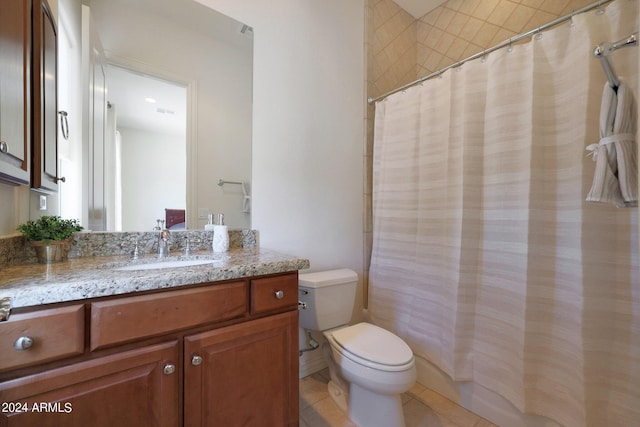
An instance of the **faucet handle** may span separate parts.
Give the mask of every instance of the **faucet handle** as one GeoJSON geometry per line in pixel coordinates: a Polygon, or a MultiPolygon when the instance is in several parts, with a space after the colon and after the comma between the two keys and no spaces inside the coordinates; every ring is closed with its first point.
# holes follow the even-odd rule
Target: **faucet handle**
{"type": "Polygon", "coordinates": [[[131,254],[131,259],[138,259],[140,256],[140,254],[138,246],[138,240],[136,240],[134,246],[134,248],[131,254]]]}

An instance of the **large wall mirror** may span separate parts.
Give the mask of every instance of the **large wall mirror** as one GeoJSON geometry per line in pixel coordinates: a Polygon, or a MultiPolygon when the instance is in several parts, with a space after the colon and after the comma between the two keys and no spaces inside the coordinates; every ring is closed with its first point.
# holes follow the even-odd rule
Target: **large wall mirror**
{"type": "Polygon", "coordinates": [[[159,219],[166,220],[168,211],[185,211],[184,224],[175,224],[176,228],[203,228],[210,213],[224,213],[227,226],[235,228],[251,228],[251,159],[253,29],[192,0],[58,0],[60,61],[59,110],[68,111],[69,138],[59,137],[60,168],[66,179],[59,193],[59,211],[62,216],[80,218],[85,228],[96,231],[151,231],[159,219]],[[82,82],[82,94],[77,93],[78,82],[82,82]]]}

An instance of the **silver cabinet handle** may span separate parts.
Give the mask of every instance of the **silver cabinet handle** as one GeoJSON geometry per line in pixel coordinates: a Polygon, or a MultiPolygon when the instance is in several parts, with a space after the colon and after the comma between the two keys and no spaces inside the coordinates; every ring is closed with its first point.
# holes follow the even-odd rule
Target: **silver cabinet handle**
{"type": "Polygon", "coordinates": [[[174,373],[175,371],[175,365],[169,363],[164,366],[163,371],[164,375],[170,375],[174,373]]]}
{"type": "Polygon", "coordinates": [[[199,355],[194,355],[192,358],[191,363],[193,366],[197,366],[201,365],[203,361],[202,357],[198,356],[199,355]]]}
{"type": "Polygon", "coordinates": [[[55,176],[54,181],[56,184],[61,181],[62,182],[66,182],[66,178],[64,177],[56,177],[55,176]]]}
{"type": "Polygon", "coordinates": [[[8,151],[8,144],[4,141],[0,141],[0,152],[3,153],[7,153],[8,151]]]}
{"type": "Polygon", "coordinates": [[[281,290],[277,290],[279,291],[274,292],[274,294],[277,300],[278,299],[282,299],[284,296],[284,292],[281,290]]]}
{"type": "Polygon", "coordinates": [[[302,301],[298,301],[298,309],[301,310],[301,309],[303,310],[308,308],[308,304],[307,303],[302,301]]]}
{"type": "Polygon", "coordinates": [[[17,339],[14,343],[14,349],[20,351],[26,350],[32,347],[34,342],[34,341],[31,337],[27,336],[22,336],[17,339]]]}

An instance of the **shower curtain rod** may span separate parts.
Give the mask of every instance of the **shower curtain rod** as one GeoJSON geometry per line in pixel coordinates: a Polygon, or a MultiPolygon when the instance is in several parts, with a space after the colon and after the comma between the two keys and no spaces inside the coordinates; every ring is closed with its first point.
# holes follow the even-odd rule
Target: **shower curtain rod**
{"type": "Polygon", "coordinates": [[[537,34],[542,31],[566,21],[571,20],[576,15],[598,8],[603,5],[609,3],[614,0],[599,0],[588,5],[576,10],[571,13],[558,18],[527,32],[522,33],[496,45],[441,69],[419,79],[399,87],[374,98],[368,98],[368,104],[372,104],[391,95],[419,84],[425,81],[438,76],[450,69],[461,66],[465,63],[482,57],[490,53],[529,37],[537,34]]]}

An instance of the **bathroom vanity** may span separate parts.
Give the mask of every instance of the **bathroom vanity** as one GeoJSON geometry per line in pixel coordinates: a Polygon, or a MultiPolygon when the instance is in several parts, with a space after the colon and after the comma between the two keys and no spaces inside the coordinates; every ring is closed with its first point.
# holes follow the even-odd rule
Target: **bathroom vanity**
{"type": "Polygon", "coordinates": [[[258,249],[239,249],[220,256],[215,263],[166,268],[128,269],[131,263],[149,264],[149,260],[124,261],[115,257],[94,257],[73,259],[61,264],[12,267],[0,271],[0,297],[14,295],[10,318],[0,323],[0,425],[35,426],[88,425],[93,427],[120,425],[152,426],[255,425],[285,426],[298,424],[298,270],[309,267],[309,261],[258,249]]]}

